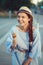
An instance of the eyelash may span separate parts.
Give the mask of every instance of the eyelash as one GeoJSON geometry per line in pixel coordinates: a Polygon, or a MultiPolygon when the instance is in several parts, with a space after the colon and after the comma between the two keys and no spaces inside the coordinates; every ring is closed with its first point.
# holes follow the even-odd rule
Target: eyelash
{"type": "MultiPolygon", "coordinates": [[[[17,18],[20,18],[20,16],[17,16],[17,18]]],[[[23,15],[22,18],[25,18],[23,15]]]]}

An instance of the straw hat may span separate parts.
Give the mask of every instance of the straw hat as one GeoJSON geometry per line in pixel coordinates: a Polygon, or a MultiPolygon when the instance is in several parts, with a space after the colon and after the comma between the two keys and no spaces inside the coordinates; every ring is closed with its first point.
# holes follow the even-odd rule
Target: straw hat
{"type": "Polygon", "coordinates": [[[22,8],[21,6],[18,12],[19,13],[20,12],[24,12],[28,14],[33,17],[32,14],[31,10],[27,7],[26,6],[22,6],[22,8]]]}

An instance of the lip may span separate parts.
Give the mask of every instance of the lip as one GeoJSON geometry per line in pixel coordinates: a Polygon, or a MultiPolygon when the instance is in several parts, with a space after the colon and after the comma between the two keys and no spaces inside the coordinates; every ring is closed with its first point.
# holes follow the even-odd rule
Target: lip
{"type": "Polygon", "coordinates": [[[24,24],[22,23],[19,24],[22,26],[24,26],[24,24]]]}

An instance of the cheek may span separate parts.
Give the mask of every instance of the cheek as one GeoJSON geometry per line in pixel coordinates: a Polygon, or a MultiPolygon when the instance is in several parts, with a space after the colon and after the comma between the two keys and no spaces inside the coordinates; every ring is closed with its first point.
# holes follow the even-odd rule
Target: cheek
{"type": "Polygon", "coordinates": [[[25,23],[26,24],[28,24],[28,20],[26,18],[25,23]]]}

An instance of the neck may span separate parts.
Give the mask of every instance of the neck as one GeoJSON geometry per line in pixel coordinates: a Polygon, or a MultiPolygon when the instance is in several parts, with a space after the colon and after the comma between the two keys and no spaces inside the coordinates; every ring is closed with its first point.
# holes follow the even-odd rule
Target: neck
{"type": "Polygon", "coordinates": [[[28,26],[21,27],[21,30],[25,31],[23,32],[28,32],[29,30],[29,26],[28,26]]]}
{"type": "Polygon", "coordinates": [[[19,27],[20,30],[24,32],[28,32],[29,30],[29,26],[23,26],[25,27],[18,25],[16,26],[19,27]]]}

